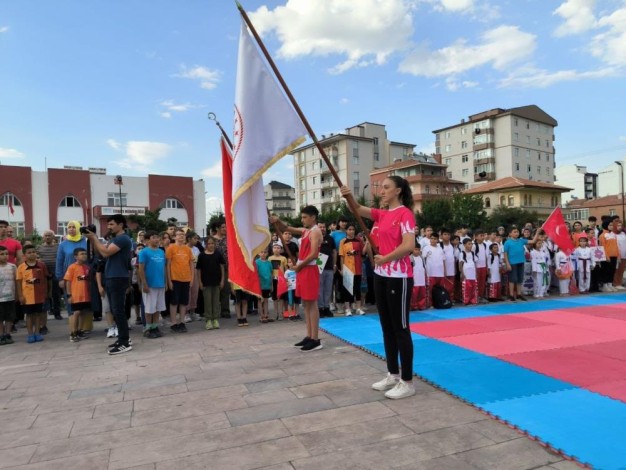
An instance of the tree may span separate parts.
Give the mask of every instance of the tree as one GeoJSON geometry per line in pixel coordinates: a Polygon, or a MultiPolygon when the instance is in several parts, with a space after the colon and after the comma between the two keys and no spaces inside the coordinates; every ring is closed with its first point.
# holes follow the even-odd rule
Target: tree
{"type": "Polygon", "coordinates": [[[459,193],[455,193],[451,198],[452,218],[453,226],[458,227],[462,225],[465,225],[472,229],[482,228],[487,219],[487,215],[484,209],[483,200],[481,195],[476,195],[459,193]]]}
{"type": "Polygon", "coordinates": [[[521,208],[515,207],[498,206],[493,210],[486,223],[486,230],[495,231],[499,226],[503,226],[507,231],[512,224],[521,227],[528,222],[537,223],[539,218],[537,212],[533,211],[528,211],[521,208]]]}
{"type": "Polygon", "coordinates": [[[417,213],[416,219],[418,226],[423,227],[430,225],[436,231],[437,231],[445,227],[449,229],[453,228],[452,223],[453,217],[451,200],[447,198],[440,198],[438,199],[428,200],[423,202],[422,207],[422,211],[417,213]]]}
{"type": "Polygon", "coordinates": [[[160,208],[153,211],[146,210],[144,215],[128,215],[128,222],[136,226],[138,230],[144,230],[146,231],[151,230],[155,231],[159,233],[165,231],[167,228],[167,223],[159,219],[160,213],[160,208]]]}

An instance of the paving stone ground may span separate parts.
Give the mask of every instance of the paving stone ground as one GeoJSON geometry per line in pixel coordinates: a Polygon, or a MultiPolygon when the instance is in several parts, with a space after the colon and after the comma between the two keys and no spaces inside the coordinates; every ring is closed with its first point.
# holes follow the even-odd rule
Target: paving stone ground
{"type": "Polygon", "coordinates": [[[16,344],[0,347],[0,468],[31,469],[269,469],[273,470],[302,469],[549,469],[568,470],[580,467],[466,404],[418,380],[416,397],[392,402],[369,386],[385,374],[385,362],[334,338],[322,335],[324,349],[306,354],[291,346],[304,336],[304,324],[287,322],[261,324],[252,316],[249,328],[237,328],[234,320],[223,320],[220,331],[204,331],[202,321],[188,325],[188,334],[168,334],[160,339],[143,339],[135,328],[131,333],[135,350],[120,356],[107,356],[103,323],[97,323],[92,338],[73,345],[68,341],[65,322],[49,320],[51,332],[42,343],[26,344],[24,329],[14,336],[16,344]]]}

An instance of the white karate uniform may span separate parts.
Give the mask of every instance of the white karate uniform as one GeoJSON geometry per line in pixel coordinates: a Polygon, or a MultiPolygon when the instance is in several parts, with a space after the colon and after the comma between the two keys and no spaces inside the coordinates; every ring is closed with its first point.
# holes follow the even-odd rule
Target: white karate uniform
{"type": "Polygon", "coordinates": [[[574,252],[578,258],[576,274],[577,274],[578,288],[581,293],[589,291],[591,278],[591,270],[596,266],[592,255],[591,248],[587,247],[583,248],[578,246],[574,252]]]}

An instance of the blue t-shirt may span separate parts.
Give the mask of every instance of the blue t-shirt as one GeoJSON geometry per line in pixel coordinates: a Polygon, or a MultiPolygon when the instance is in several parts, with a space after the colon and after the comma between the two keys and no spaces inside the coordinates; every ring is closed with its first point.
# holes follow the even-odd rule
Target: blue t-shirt
{"type": "Polygon", "coordinates": [[[335,247],[339,247],[342,240],[347,237],[347,236],[346,232],[340,230],[336,230],[332,232],[331,231],[330,235],[333,239],[335,243],[335,247]]]}
{"type": "Polygon", "coordinates": [[[525,262],[525,246],[529,240],[521,238],[516,239],[508,238],[505,242],[503,247],[504,251],[507,255],[509,264],[519,264],[525,262]]]}
{"type": "Polygon", "coordinates": [[[158,248],[154,249],[145,246],[138,254],[139,262],[143,267],[147,284],[151,288],[165,288],[165,275],[166,257],[164,251],[158,248]]]}
{"type": "Polygon", "coordinates": [[[109,243],[114,244],[121,249],[113,255],[108,257],[105,267],[105,278],[128,278],[130,275],[130,271],[131,267],[130,263],[132,251],[132,243],[130,237],[124,233],[123,233],[113,238],[109,243]]]}
{"type": "Polygon", "coordinates": [[[272,263],[268,260],[263,261],[260,258],[255,261],[257,267],[258,275],[260,282],[260,286],[262,290],[272,290],[272,269],[273,271],[272,263]]]}

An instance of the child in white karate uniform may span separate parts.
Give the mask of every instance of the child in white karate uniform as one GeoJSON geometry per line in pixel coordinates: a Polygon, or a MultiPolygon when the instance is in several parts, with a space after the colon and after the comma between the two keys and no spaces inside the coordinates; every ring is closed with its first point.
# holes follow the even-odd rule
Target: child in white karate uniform
{"type": "Polygon", "coordinates": [[[559,281],[559,291],[561,296],[569,295],[569,291],[570,279],[572,275],[573,267],[572,268],[570,257],[562,251],[559,248],[554,257],[555,269],[555,273],[559,281]]]}
{"type": "Polygon", "coordinates": [[[579,237],[579,247],[574,252],[577,257],[577,274],[578,288],[580,293],[588,293],[590,288],[591,274],[592,269],[596,266],[591,252],[591,248],[586,245],[588,245],[588,241],[587,237],[579,237]]]}
{"type": "Polygon", "coordinates": [[[543,248],[543,241],[538,239],[530,253],[532,266],[533,280],[534,298],[543,298],[545,295],[550,283],[549,262],[549,255],[547,255],[543,248]]]}

